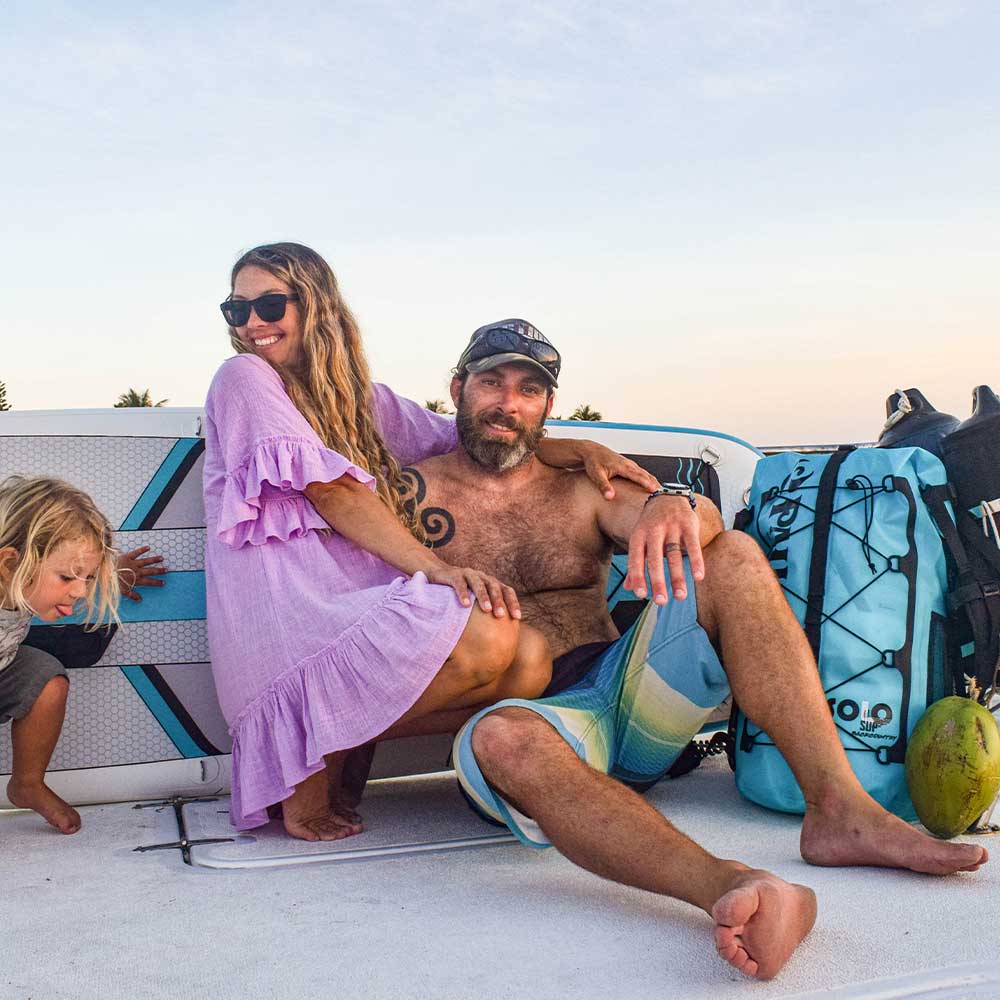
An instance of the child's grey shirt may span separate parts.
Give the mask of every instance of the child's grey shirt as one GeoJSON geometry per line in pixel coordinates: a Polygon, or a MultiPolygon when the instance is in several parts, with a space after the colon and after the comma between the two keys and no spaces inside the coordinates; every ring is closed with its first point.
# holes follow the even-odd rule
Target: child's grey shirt
{"type": "Polygon", "coordinates": [[[32,616],[30,611],[9,610],[0,607],[0,670],[6,668],[13,660],[28,631],[32,616]]]}

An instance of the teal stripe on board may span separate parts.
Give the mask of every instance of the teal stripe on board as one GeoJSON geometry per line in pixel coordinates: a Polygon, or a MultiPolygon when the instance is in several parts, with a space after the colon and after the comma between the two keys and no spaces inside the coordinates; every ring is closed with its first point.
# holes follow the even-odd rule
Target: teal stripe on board
{"type": "Polygon", "coordinates": [[[206,755],[193,741],[140,666],[122,666],[121,670],[179,752],[186,758],[202,758],[206,755]]]}
{"type": "Polygon", "coordinates": [[[144,519],[159,498],[164,489],[187,455],[200,439],[196,438],[184,438],[176,442],[128,515],[121,525],[119,530],[139,530],[144,519]]]}
{"type": "MultiPolygon", "coordinates": [[[[143,600],[137,603],[123,598],[119,607],[119,617],[123,623],[204,619],[206,615],[205,580],[204,571],[191,571],[169,572],[164,578],[166,582],[164,588],[138,588],[143,600]]],[[[58,624],[81,624],[84,620],[84,615],[80,614],[61,619],[58,624]]],[[[54,624],[35,619],[32,624],[39,625],[54,624]]]]}
{"type": "MultiPolygon", "coordinates": [[[[601,421],[589,423],[591,427],[628,430],[666,432],[677,433],[710,437],[734,442],[743,446],[763,457],[764,453],[748,442],[732,435],[700,428],[680,427],[676,426],[640,424],[601,421]]],[[[567,420],[547,420],[546,427],[565,426],[575,428],[580,428],[580,422],[567,420]]]]}

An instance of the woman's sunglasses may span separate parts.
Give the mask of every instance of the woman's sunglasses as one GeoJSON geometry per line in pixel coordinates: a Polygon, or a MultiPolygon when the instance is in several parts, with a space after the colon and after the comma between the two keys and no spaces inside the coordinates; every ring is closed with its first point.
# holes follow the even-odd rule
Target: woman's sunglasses
{"type": "Polygon", "coordinates": [[[245,326],[249,321],[252,309],[263,323],[273,323],[283,319],[288,301],[298,301],[298,296],[279,293],[269,293],[252,300],[228,299],[219,305],[226,320],[231,327],[245,326]]]}

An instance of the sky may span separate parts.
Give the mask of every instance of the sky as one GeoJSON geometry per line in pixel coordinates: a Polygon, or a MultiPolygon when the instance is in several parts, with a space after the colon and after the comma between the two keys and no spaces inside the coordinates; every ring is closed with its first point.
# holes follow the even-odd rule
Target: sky
{"type": "Polygon", "coordinates": [[[130,386],[180,405],[198,405],[230,347],[218,305],[228,292],[228,269],[242,250],[265,241],[293,240],[311,245],[328,259],[361,326],[376,379],[419,401],[446,397],[450,370],[474,327],[518,315],[537,325],[564,354],[556,413],[586,402],[612,421],[708,427],[763,445],[873,440],[884,420],[884,399],[896,388],[919,387],[938,408],[965,417],[974,385],[1000,383],[1000,4],[911,0],[618,2],[409,2],[70,4],[6,0],[0,32],[0,285],[4,299],[0,377],[16,409],[108,406],[130,386]]]}

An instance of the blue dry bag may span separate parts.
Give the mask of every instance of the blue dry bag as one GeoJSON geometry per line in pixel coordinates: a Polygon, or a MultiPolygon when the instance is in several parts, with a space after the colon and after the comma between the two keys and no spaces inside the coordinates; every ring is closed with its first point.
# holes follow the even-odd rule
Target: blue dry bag
{"type": "MultiPolygon", "coordinates": [[[[906,787],[904,764],[907,738],[927,705],[948,693],[946,618],[947,568],[939,532],[920,495],[923,488],[945,484],[946,476],[941,461],[921,448],[843,449],[833,454],[780,454],[762,460],[757,466],[747,506],[738,523],[762,545],[811,644],[832,715],[851,765],[866,790],[887,809],[907,819],[915,818],[906,787]]],[[[735,766],[737,787],[746,798],[772,809],[802,814],[806,805],[795,778],[771,739],[740,712],[735,713],[735,766]]]]}

